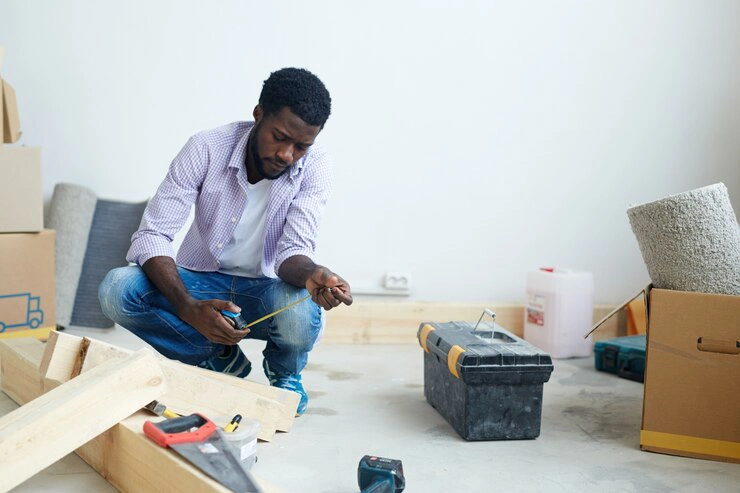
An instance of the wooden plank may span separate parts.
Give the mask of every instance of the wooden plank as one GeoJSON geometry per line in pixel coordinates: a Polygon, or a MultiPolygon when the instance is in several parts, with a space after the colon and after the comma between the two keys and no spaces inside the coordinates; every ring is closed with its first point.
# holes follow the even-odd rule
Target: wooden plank
{"type": "MultiPolygon", "coordinates": [[[[267,428],[274,427],[278,431],[289,432],[295,419],[295,415],[300,399],[300,394],[245,379],[241,379],[233,376],[196,367],[162,357],[162,365],[168,378],[175,382],[179,382],[181,378],[194,380],[192,382],[203,382],[204,378],[218,381],[230,386],[237,387],[242,392],[246,392],[245,397],[250,395],[255,394],[279,403],[277,421],[266,426],[267,428]]],[[[125,351],[124,349],[98,341],[96,341],[96,346],[91,353],[89,351],[84,365],[95,365],[125,351]]],[[[246,409],[239,413],[246,417],[250,409],[246,409]]],[[[256,402],[263,406],[267,404],[262,400],[258,398],[256,402]]],[[[229,411],[230,417],[238,413],[229,411]]],[[[175,403],[167,403],[174,408],[175,403]]],[[[171,389],[170,393],[174,393],[176,389],[171,389]]],[[[187,387],[182,391],[187,393],[187,387]]],[[[256,419],[253,415],[248,417],[256,419]]],[[[260,439],[268,439],[261,436],[260,439]]]]}
{"type": "MultiPolygon", "coordinates": [[[[120,491],[135,493],[178,493],[184,491],[196,493],[207,492],[227,493],[228,490],[188,464],[171,451],[160,448],[143,435],[143,421],[153,418],[148,412],[140,411],[125,419],[118,424],[76,450],[77,454],[120,491]]],[[[15,348],[6,341],[0,341],[0,349],[4,349],[3,355],[21,359],[26,363],[23,368],[28,374],[23,377],[15,372],[3,381],[15,388],[13,380],[34,381],[40,380],[39,369],[43,356],[43,344],[33,339],[38,350],[25,352],[27,358],[19,358],[13,355],[15,348]]],[[[266,493],[280,493],[279,489],[259,477],[254,478],[266,493]]],[[[19,404],[25,404],[43,392],[43,387],[39,384],[36,388],[38,394],[32,396],[28,393],[20,394],[29,400],[15,400],[19,404]]]]}
{"type": "MultiPolygon", "coordinates": [[[[351,307],[327,312],[327,324],[321,340],[327,344],[418,344],[417,333],[419,326],[422,322],[477,321],[485,308],[489,308],[495,312],[497,323],[521,338],[524,330],[524,305],[507,303],[467,303],[388,301],[370,301],[356,300],[351,307]]],[[[595,339],[615,337],[618,330],[616,319],[610,326],[600,330],[595,339]]],[[[614,307],[605,305],[595,305],[594,310],[594,322],[599,320],[614,307]]]]}
{"type": "MultiPolygon", "coordinates": [[[[259,384],[228,376],[202,369],[197,368],[164,358],[160,358],[159,362],[168,381],[168,391],[162,396],[161,401],[173,410],[181,414],[202,413],[208,416],[218,425],[223,426],[236,414],[260,421],[259,440],[271,441],[276,431],[278,424],[286,414],[286,406],[276,401],[252,392],[251,388],[259,384]]],[[[47,379],[65,381],[73,367],[83,338],[63,333],[52,333],[49,340],[52,344],[43,359],[47,379]]],[[[90,344],[81,370],[83,374],[91,368],[110,360],[124,357],[129,351],[89,338],[90,344]]],[[[291,411],[291,420],[295,415],[295,407],[291,411]]]]}
{"type": "MultiPolygon", "coordinates": [[[[285,432],[290,430],[295,419],[295,415],[300,399],[300,395],[294,392],[221,373],[208,370],[161,357],[163,369],[167,372],[180,373],[184,379],[186,374],[199,381],[203,378],[214,380],[233,386],[249,394],[256,394],[281,404],[276,429],[285,432]]],[[[122,348],[104,343],[100,341],[95,341],[96,346],[87,356],[85,360],[85,366],[90,365],[94,366],[126,351],[122,348]]],[[[174,381],[174,374],[165,373],[174,381]]],[[[66,372],[66,365],[58,370],[66,372]]]]}
{"type": "Polygon", "coordinates": [[[209,372],[193,372],[190,366],[168,360],[161,363],[165,374],[172,380],[171,391],[162,397],[162,401],[170,408],[181,414],[203,413],[221,427],[225,426],[234,415],[239,414],[246,418],[254,419],[260,422],[257,438],[264,441],[271,441],[277,429],[277,424],[285,407],[281,403],[254,393],[244,388],[241,379],[235,378],[231,381],[222,381],[212,378],[209,372]]]}
{"type": "Polygon", "coordinates": [[[43,393],[43,383],[37,371],[38,361],[44,350],[44,344],[34,338],[24,338],[20,339],[9,339],[0,341],[0,388],[12,399],[16,402],[27,402],[43,393]]]}
{"type": "Polygon", "coordinates": [[[152,351],[143,349],[120,361],[112,361],[97,367],[57,388],[42,395],[0,419],[0,491],[7,491],[113,426],[152,400],[159,398],[166,388],[164,376],[152,351]]]}
{"type": "Polygon", "coordinates": [[[489,308],[497,314],[497,323],[518,335],[522,333],[523,321],[523,309],[522,305],[466,303],[427,302],[371,301],[356,301],[350,308],[343,310],[333,310],[327,313],[327,325],[322,338],[322,342],[331,343],[356,343],[401,344],[418,344],[417,331],[421,322],[441,322],[465,320],[474,322],[479,319],[485,308],[489,308]]]}
{"type": "Polygon", "coordinates": [[[221,373],[215,372],[173,361],[172,363],[177,366],[181,371],[190,373],[195,376],[204,376],[210,379],[236,386],[246,392],[257,394],[265,398],[278,402],[282,407],[276,426],[277,431],[287,432],[291,429],[295,419],[297,409],[300,399],[300,395],[295,392],[289,391],[268,385],[261,384],[247,379],[242,379],[221,373]]]}

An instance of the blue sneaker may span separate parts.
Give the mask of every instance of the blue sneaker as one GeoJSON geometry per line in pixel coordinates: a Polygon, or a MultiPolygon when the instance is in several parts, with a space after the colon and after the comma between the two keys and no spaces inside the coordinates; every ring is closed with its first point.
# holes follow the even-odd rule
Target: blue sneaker
{"type": "Polygon", "coordinates": [[[271,371],[266,360],[263,360],[263,366],[264,372],[268,379],[271,386],[273,386],[298,393],[301,397],[296,412],[296,416],[300,416],[303,415],[307,407],[308,401],[308,396],[301,383],[301,374],[285,374],[281,375],[271,371]]]}
{"type": "Polygon", "coordinates": [[[204,368],[242,378],[246,377],[251,371],[251,363],[246,356],[241,350],[237,344],[232,346],[225,346],[224,352],[205,361],[201,362],[198,366],[204,368]]]}

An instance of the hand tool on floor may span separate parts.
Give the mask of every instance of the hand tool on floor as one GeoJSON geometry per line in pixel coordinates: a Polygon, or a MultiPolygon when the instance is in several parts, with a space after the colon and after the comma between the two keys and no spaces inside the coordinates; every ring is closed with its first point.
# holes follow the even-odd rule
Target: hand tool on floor
{"type": "Polygon", "coordinates": [[[158,416],[162,416],[169,419],[177,418],[181,416],[181,415],[169,409],[162,403],[158,401],[154,400],[145,406],[144,408],[158,416]]]}
{"type": "Polygon", "coordinates": [[[368,455],[366,455],[359,461],[358,472],[358,483],[362,493],[399,493],[403,491],[405,487],[405,481],[402,464],[401,460],[391,459],[368,455]]]}
{"type": "Polygon", "coordinates": [[[236,493],[263,493],[262,489],[256,484],[251,475],[243,466],[241,462],[234,454],[232,447],[226,441],[214,423],[204,416],[199,414],[193,414],[172,419],[168,419],[157,423],[146,421],[143,428],[145,435],[159,445],[165,448],[169,447],[213,479],[236,493]]]}
{"type": "Polygon", "coordinates": [[[232,320],[238,330],[245,330],[286,310],[310,298],[310,294],[304,297],[258,319],[252,322],[248,323],[246,321],[240,313],[233,312],[225,310],[220,311],[222,315],[232,320]]]}

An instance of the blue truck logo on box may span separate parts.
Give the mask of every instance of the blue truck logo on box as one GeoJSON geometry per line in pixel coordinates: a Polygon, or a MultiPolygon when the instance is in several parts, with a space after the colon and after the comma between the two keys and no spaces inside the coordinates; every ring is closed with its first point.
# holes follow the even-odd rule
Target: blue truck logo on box
{"type": "Polygon", "coordinates": [[[44,314],[40,307],[40,297],[36,296],[31,296],[31,293],[18,293],[20,294],[0,295],[0,333],[4,332],[6,329],[28,327],[35,329],[43,324],[44,314]]]}

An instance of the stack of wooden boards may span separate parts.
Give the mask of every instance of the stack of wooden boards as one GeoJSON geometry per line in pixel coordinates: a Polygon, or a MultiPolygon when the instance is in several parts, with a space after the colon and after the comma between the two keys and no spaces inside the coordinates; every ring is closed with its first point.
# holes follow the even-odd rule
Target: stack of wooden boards
{"type": "MultiPolygon", "coordinates": [[[[207,492],[227,490],[173,453],[156,445],[143,434],[144,421],[161,419],[142,409],[149,402],[157,400],[176,412],[184,415],[199,412],[210,418],[221,427],[236,413],[260,422],[258,439],[269,442],[277,431],[288,432],[292,426],[299,398],[296,393],[168,360],[147,349],[133,352],[95,340],[53,332],[46,344],[34,339],[13,339],[0,341],[0,388],[21,407],[0,418],[0,491],[7,491],[73,451],[89,464],[117,489],[124,492],[207,492]]],[[[278,491],[260,479],[256,478],[265,491],[278,491]]]]}

